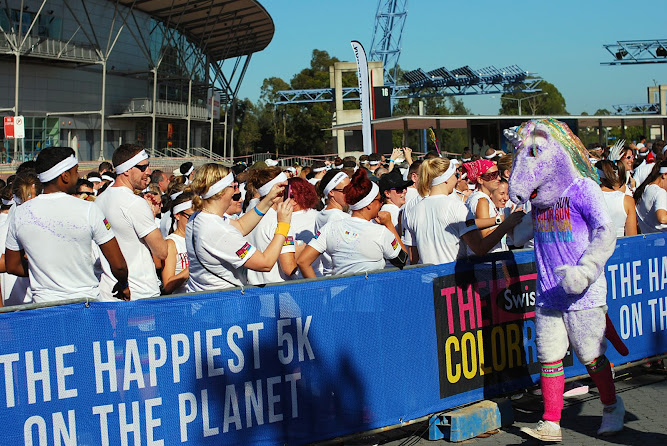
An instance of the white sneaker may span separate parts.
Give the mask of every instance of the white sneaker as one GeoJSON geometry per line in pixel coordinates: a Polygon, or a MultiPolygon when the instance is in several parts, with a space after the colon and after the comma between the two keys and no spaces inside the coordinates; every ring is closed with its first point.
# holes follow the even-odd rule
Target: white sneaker
{"type": "Polygon", "coordinates": [[[617,395],[615,404],[605,406],[603,410],[603,414],[601,426],[597,433],[599,435],[605,436],[614,434],[623,430],[624,424],[625,407],[621,398],[617,395]]]}
{"type": "Polygon", "coordinates": [[[562,441],[561,428],[556,423],[540,420],[537,424],[536,428],[521,427],[520,431],[527,434],[532,437],[538,439],[542,441],[553,442],[558,442],[562,441]]]}

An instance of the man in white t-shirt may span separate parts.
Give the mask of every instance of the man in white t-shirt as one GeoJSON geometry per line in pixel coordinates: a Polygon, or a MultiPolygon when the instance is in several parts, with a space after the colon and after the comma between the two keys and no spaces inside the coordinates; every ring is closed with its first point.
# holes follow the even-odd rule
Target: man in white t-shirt
{"type": "MultiPolygon", "coordinates": [[[[115,183],[99,196],[95,202],[102,210],[112,227],[129,268],[129,286],[133,299],[139,299],[160,296],[160,289],[153,256],[163,261],[167,255],[167,244],[155,222],[154,216],[146,199],[135,195],[134,190],[142,190],[149,184],[151,171],[148,160],[148,155],[142,147],[134,144],[125,144],[118,147],[114,153],[112,159],[117,175],[115,183]]],[[[103,262],[104,273],[101,280],[100,291],[103,300],[109,300],[113,283],[105,263],[103,262]]]]}
{"type": "Polygon", "coordinates": [[[6,266],[9,273],[22,277],[29,276],[34,302],[38,303],[77,298],[100,298],[99,283],[94,273],[92,249],[95,242],[108,259],[114,279],[113,291],[120,298],[129,297],[128,290],[123,291],[127,282],[128,269],[113,232],[101,210],[92,203],[69,195],[75,192],[78,175],[78,161],[70,147],[50,147],[42,151],[37,158],[35,169],[44,188],[42,194],[16,208],[9,223],[6,245],[6,266]]]}
{"type": "Polygon", "coordinates": [[[652,154],[649,154],[639,166],[635,170],[633,176],[636,182],[636,186],[639,187],[649,175],[657,162],[659,164],[665,155],[665,151],[667,147],[664,140],[657,140],[653,142],[652,149],[652,154]]]}

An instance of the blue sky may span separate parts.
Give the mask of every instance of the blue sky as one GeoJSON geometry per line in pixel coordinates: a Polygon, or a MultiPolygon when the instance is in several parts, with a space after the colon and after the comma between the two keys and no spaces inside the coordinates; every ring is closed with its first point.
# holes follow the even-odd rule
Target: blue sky
{"type": "MultiPolygon", "coordinates": [[[[667,2],[663,0],[626,0],[492,1],[410,0],[407,14],[399,63],[405,69],[423,68],[427,71],[443,66],[451,69],[466,65],[477,68],[493,65],[499,68],[515,64],[530,72],[534,72],[555,85],[565,98],[568,113],[578,114],[584,111],[592,114],[599,108],[611,109],[614,104],[647,103],[647,86],[667,83],[667,63],[630,66],[603,66],[599,64],[612,59],[603,46],[621,40],[667,39],[667,2]]],[[[263,78],[277,76],[288,82],[295,73],[308,66],[313,49],[324,50],[343,61],[354,61],[350,40],[359,40],[370,53],[377,0],[259,0],[273,18],[276,29],[273,40],[264,51],[254,54],[238,96],[258,100],[263,78]]],[[[497,94],[463,98],[467,106],[474,114],[497,114],[500,100],[497,94]]]]}

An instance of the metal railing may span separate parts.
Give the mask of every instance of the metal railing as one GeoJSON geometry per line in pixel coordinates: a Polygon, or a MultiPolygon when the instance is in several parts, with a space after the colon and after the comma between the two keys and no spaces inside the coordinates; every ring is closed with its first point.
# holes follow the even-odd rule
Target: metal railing
{"type": "MultiPolygon", "coordinates": [[[[100,61],[98,51],[94,46],[75,42],[67,42],[43,37],[27,36],[24,43],[21,51],[21,55],[74,61],[95,63],[100,61]]],[[[13,54],[13,47],[3,33],[0,37],[0,52],[13,54]]]]}
{"type": "MultiPolygon", "coordinates": [[[[187,118],[188,114],[188,107],[187,103],[173,101],[157,100],[155,110],[157,116],[161,116],[183,118],[187,118]]],[[[121,114],[127,114],[134,115],[138,114],[145,115],[152,114],[153,110],[153,101],[149,98],[132,98],[128,104],[122,109],[121,114]]],[[[191,118],[199,120],[209,120],[208,108],[194,105],[191,108],[191,118]]]]}

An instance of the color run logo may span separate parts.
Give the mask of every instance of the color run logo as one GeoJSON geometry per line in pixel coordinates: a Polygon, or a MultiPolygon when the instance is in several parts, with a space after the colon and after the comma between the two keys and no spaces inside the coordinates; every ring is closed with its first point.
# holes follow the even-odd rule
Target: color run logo
{"type": "Polygon", "coordinates": [[[570,197],[561,197],[551,208],[534,210],[534,222],[536,230],[536,238],[542,243],[573,242],[572,231],[572,227],[570,213],[570,197]]]}

